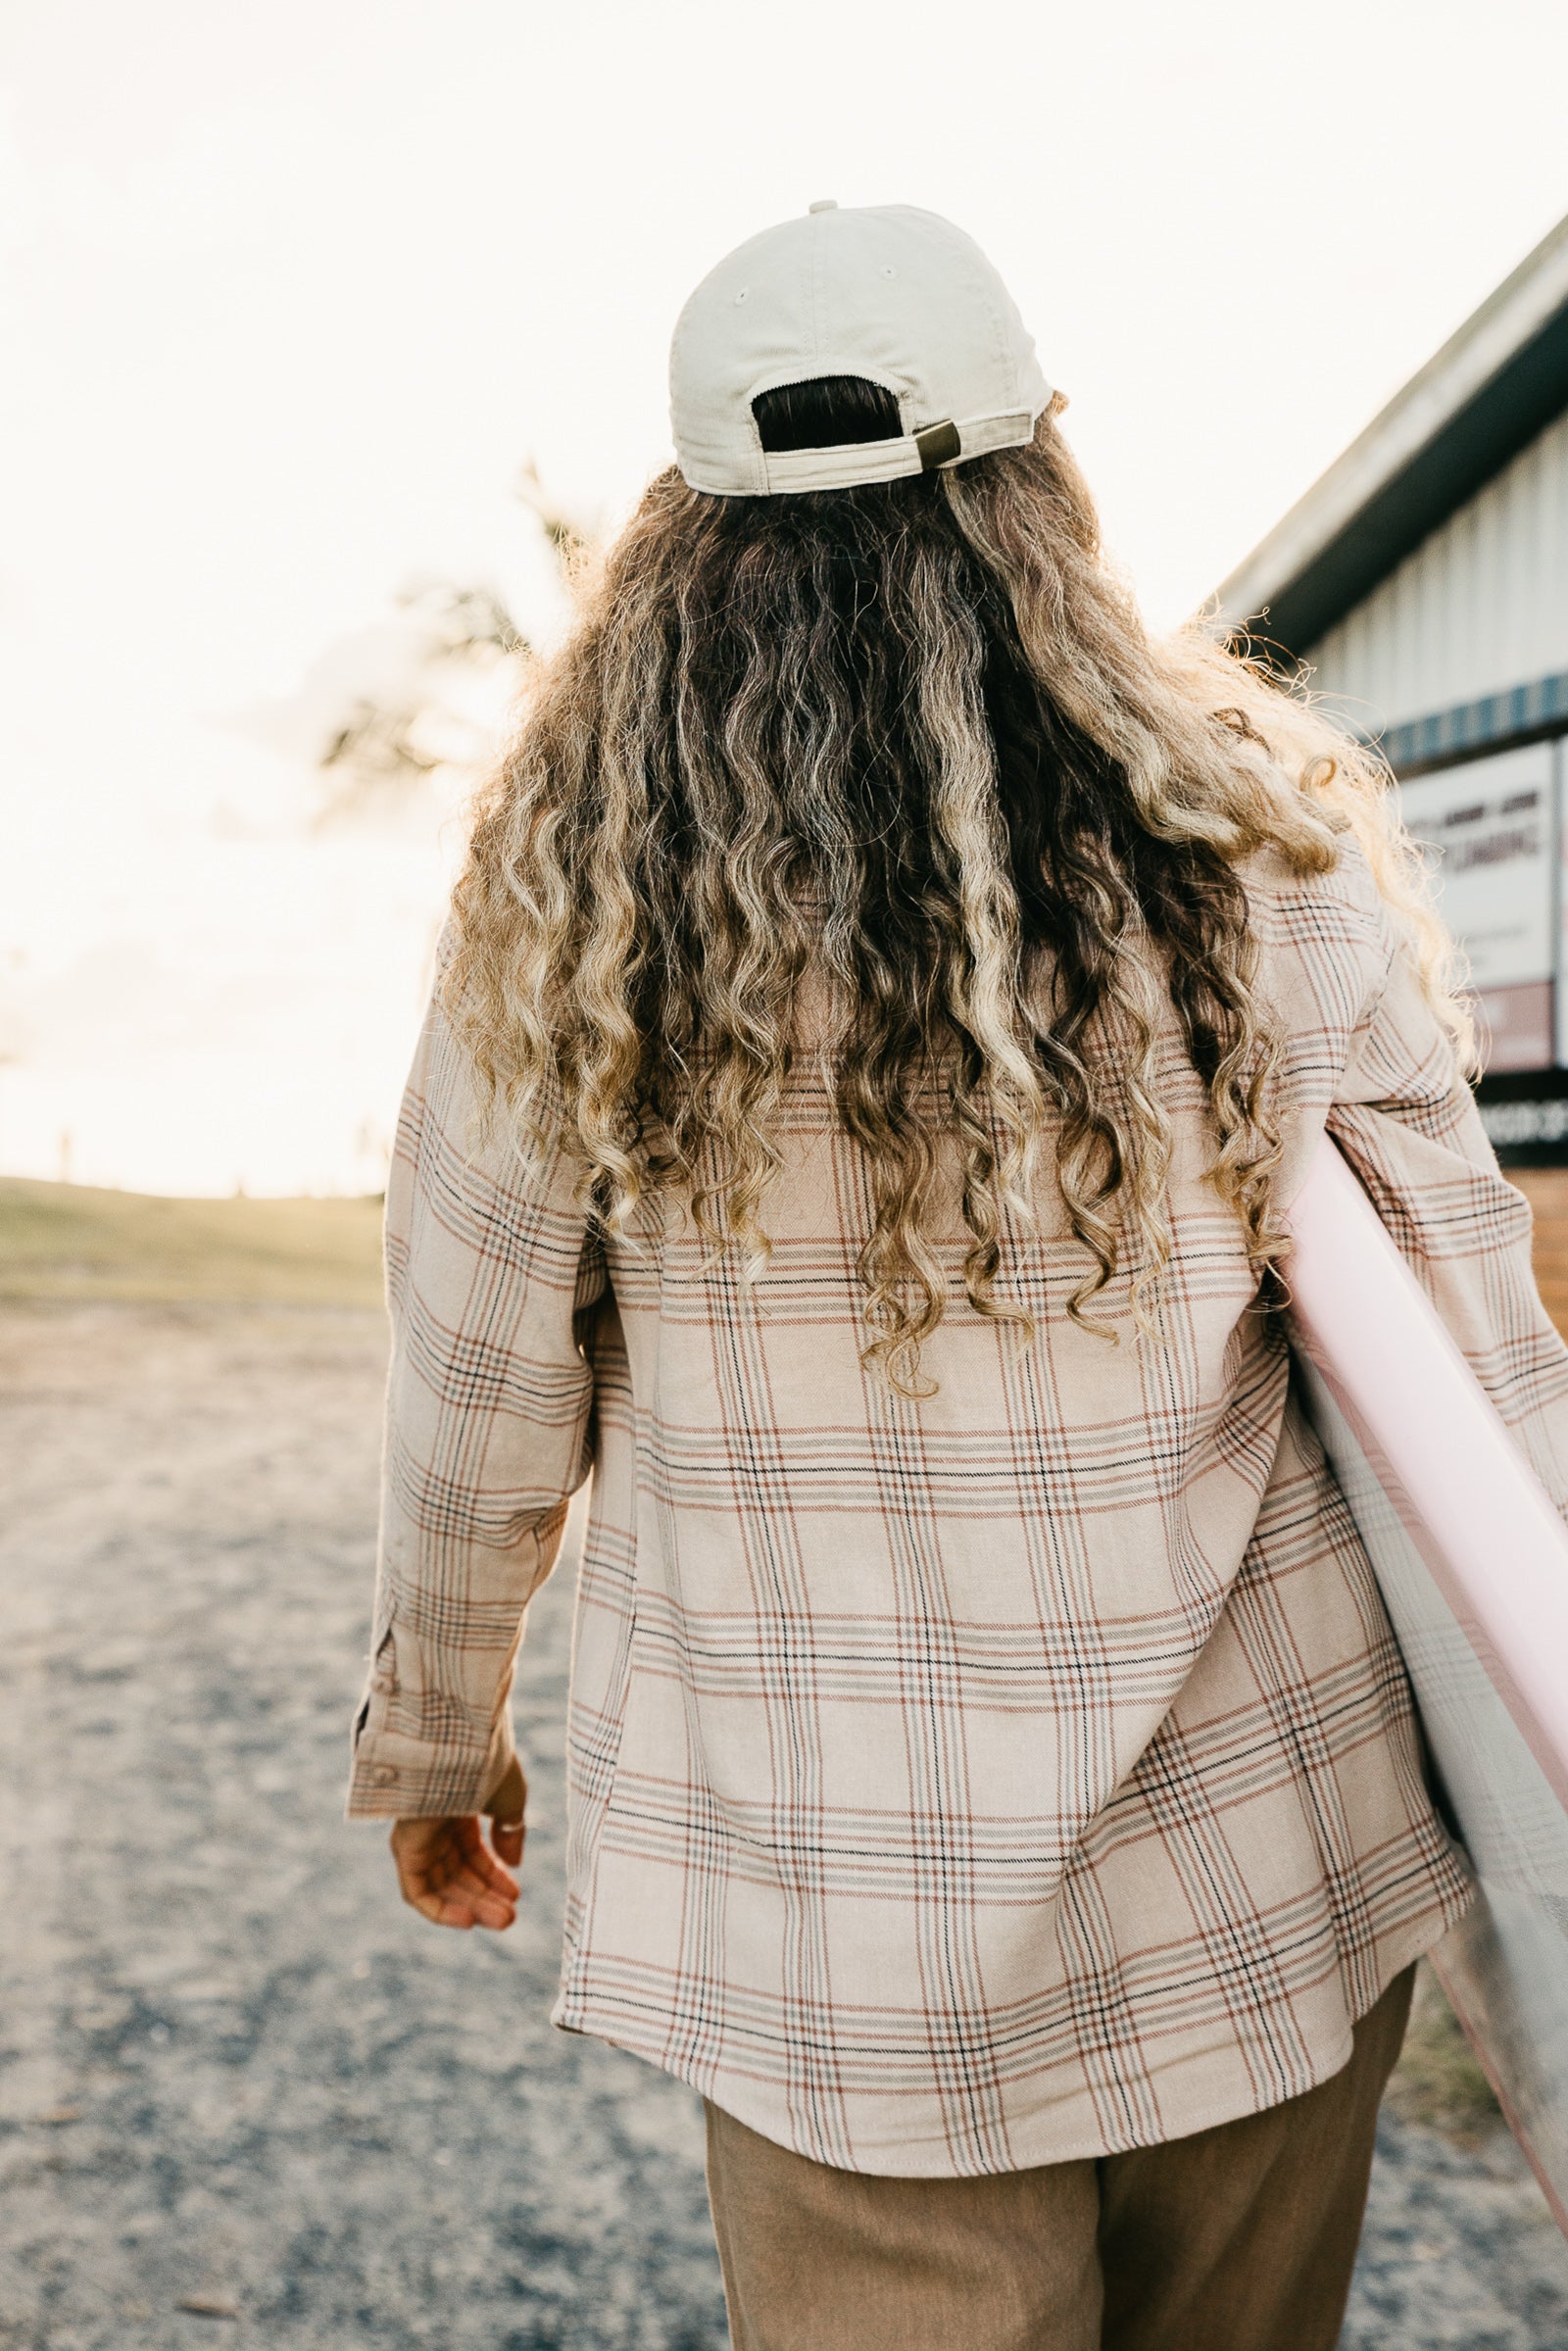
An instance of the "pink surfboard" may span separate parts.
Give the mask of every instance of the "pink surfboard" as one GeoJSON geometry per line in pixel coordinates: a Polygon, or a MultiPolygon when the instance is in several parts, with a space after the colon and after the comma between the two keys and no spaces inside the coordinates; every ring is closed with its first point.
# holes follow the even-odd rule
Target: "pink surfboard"
{"type": "Polygon", "coordinates": [[[1407,1668],[1430,1749],[1480,1885],[1477,1904],[1430,1955],[1448,1997],[1564,2231],[1568,2234],[1568,1531],[1339,1151],[1325,1137],[1292,1211],[1291,1329],[1312,1418],[1364,1539],[1407,1668]]]}

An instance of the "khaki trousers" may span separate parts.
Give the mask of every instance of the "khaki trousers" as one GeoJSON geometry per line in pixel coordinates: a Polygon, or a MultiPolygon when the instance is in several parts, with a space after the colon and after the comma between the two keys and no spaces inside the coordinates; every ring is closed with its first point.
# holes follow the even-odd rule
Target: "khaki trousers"
{"type": "Polygon", "coordinates": [[[1407,1969],[1355,2028],[1353,2056],[1337,2076],[1278,2107],[1148,2149],[974,2179],[887,2178],[833,2170],[778,2146],[709,2104],[708,2180],[735,2351],[1331,2351],[1338,2341],[1365,2205],[1378,2103],[1402,2042],[1414,1975],[1407,1969]]]}

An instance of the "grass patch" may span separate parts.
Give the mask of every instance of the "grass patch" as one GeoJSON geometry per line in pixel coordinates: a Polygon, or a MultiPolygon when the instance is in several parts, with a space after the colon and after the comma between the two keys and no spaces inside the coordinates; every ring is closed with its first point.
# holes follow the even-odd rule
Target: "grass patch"
{"type": "Polygon", "coordinates": [[[18,1179],[0,1179],[0,1300],[229,1301],[376,1307],[382,1301],[380,1200],[183,1200],[18,1179]]]}
{"type": "Polygon", "coordinates": [[[1497,2102],[1432,1970],[1424,1960],[1418,1966],[1411,2015],[1401,2056],[1386,2091],[1385,2104],[1402,2120],[1435,2129],[1462,2145],[1477,2143],[1501,2118],[1497,2102]]]}

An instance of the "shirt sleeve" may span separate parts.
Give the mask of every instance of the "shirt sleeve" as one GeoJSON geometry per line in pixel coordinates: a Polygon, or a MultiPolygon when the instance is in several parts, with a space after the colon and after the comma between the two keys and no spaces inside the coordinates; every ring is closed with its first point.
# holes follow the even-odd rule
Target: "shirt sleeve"
{"type": "Polygon", "coordinates": [[[1561,1513],[1568,1518],[1568,1352],[1540,1299],[1531,1260],[1532,1218],[1528,1201],[1502,1175],[1449,1039],[1424,993],[1414,954],[1385,912],[1383,976],[1364,1011],[1328,1117],[1328,1127],[1484,1388],[1561,1513]]]}
{"type": "Polygon", "coordinates": [[[603,1248],[577,1194],[575,1165],[558,1151],[541,1167],[526,1166],[502,1121],[484,1122],[474,1070],[436,1001],[427,1016],[403,1102],[387,1194],[386,1259],[392,1345],[386,1412],[378,1563],[368,1681],[354,1724],[349,1817],[431,1817],[477,1812],[514,1757],[510,1695],[527,1602],[556,1564],[569,1496],[590,1468],[593,1379],[578,1334],[607,1286],[603,1248]]]}

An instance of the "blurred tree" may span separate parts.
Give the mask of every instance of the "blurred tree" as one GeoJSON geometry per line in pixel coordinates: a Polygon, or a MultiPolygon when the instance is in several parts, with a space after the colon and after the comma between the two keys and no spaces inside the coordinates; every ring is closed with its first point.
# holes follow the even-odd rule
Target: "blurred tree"
{"type": "Polygon", "coordinates": [[[410,585],[396,599],[408,624],[400,633],[407,658],[404,677],[368,680],[358,691],[348,688],[335,727],[315,759],[327,787],[315,820],[319,828],[398,812],[443,771],[466,772],[479,765],[490,743],[499,702],[513,699],[531,650],[496,589],[435,580],[410,585]],[[502,689],[475,696],[476,683],[502,689]]]}
{"type": "MultiPolygon", "coordinates": [[[[362,692],[346,703],[338,725],[316,759],[329,786],[316,820],[322,827],[396,811],[442,774],[466,782],[489,755],[507,711],[520,693],[534,649],[498,590],[487,584],[433,579],[409,586],[397,600],[409,625],[410,665],[403,689],[362,692]]],[[[519,467],[513,490],[541,529],[564,580],[568,580],[593,548],[595,532],[551,497],[531,458],[519,467]]]]}
{"type": "MultiPolygon", "coordinates": [[[[313,829],[420,821],[461,799],[497,746],[525,684],[534,646],[501,590],[489,582],[432,576],[416,579],[399,593],[394,616],[329,646],[289,700],[249,711],[240,722],[247,733],[306,763],[321,778],[321,792],[310,819],[313,829]]],[[[548,494],[531,460],[519,468],[513,490],[541,533],[564,584],[590,554],[597,533],[548,494]]]]}
{"type": "Polygon", "coordinates": [[[539,477],[535,462],[530,458],[521,465],[514,485],[514,495],[534,515],[566,574],[591,554],[598,543],[599,529],[567,514],[546,490],[539,477]]]}

